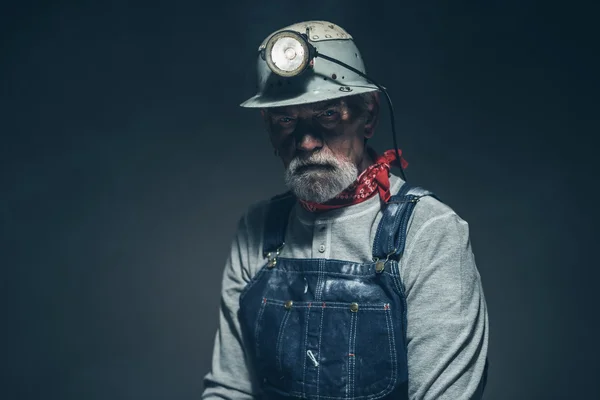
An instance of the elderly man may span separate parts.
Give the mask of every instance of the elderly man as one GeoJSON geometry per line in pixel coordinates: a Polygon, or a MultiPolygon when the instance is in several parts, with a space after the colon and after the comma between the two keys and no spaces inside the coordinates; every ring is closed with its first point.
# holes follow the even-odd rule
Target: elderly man
{"type": "Polygon", "coordinates": [[[379,155],[366,144],[378,125],[380,87],[366,79],[363,62],[350,34],[338,26],[321,20],[295,24],[269,35],[259,48],[258,67],[259,92],[241,106],[260,109],[276,156],[281,157],[289,192],[251,206],[240,221],[223,274],[221,309],[211,371],[205,378],[204,399],[269,399],[296,398],[319,399],[481,399],[487,375],[488,320],[485,300],[471,247],[467,223],[429,191],[412,186],[390,172],[391,164],[407,167],[397,148],[379,155]]]}

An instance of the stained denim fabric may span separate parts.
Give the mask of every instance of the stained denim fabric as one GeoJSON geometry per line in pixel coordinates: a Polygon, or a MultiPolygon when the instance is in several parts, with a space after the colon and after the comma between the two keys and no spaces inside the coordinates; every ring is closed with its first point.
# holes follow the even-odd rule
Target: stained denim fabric
{"type": "Polygon", "coordinates": [[[295,259],[279,257],[279,250],[284,244],[284,235],[290,209],[296,200],[290,195],[278,198],[277,207],[270,207],[265,224],[264,253],[266,263],[241,293],[239,316],[247,342],[252,346],[253,367],[261,385],[262,398],[355,399],[407,398],[406,305],[403,286],[400,280],[397,261],[403,252],[408,220],[416,202],[422,197],[433,193],[404,184],[397,195],[393,196],[384,209],[373,246],[373,262],[363,264],[341,260],[321,259],[295,259]]]}

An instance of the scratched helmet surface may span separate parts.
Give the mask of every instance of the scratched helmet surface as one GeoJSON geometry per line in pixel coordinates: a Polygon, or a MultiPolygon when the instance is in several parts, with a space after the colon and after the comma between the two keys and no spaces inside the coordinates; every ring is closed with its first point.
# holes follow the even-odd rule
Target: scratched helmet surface
{"type": "Polygon", "coordinates": [[[306,21],[291,25],[274,32],[260,44],[257,64],[258,86],[256,95],[243,102],[240,106],[248,108],[266,108],[305,104],[334,99],[346,96],[375,91],[379,89],[364,78],[346,68],[328,60],[318,57],[314,58],[310,65],[299,75],[290,77],[284,77],[275,73],[270,69],[264,56],[264,50],[268,41],[273,35],[286,30],[294,31],[302,34],[306,34],[310,44],[314,46],[318,52],[341,61],[362,72],[366,73],[364,64],[360,53],[353,40],[352,36],[342,28],[332,23],[325,21],[306,21]]]}

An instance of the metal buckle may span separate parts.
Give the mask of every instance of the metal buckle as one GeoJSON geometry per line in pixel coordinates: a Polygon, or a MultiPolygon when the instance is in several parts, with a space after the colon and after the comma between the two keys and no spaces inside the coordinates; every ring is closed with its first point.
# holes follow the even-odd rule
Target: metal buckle
{"type": "Polygon", "coordinates": [[[395,249],[388,254],[387,253],[386,259],[383,261],[379,260],[378,258],[374,258],[375,263],[376,261],[375,267],[376,273],[380,274],[380,273],[384,272],[385,268],[385,265],[389,259],[392,254],[396,254],[395,253],[397,249],[395,249]]]}
{"type": "Polygon", "coordinates": [[[279,255],[285,244],[284,242],[279,248],[274,251],[276,252],[268,252],[265,257],[269,260],[267,264],[267,268],[272,268],[276,266],[277,262],[277,258],[279,255]]]}

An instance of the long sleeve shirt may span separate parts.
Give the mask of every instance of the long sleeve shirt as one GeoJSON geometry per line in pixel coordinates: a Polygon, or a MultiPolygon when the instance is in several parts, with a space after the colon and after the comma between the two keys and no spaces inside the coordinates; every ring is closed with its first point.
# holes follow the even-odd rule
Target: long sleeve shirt
{"type": "MultiPolygon", "coordinates": [[[[480,395],[488,348],[488,315],[480,277],[471,247],[468,224],[448,206],[431,196],[424,196],[416,205],[409,221],[405,251],[399,261],[401,280],[404,286],[407,306],[407,330],[408,390],[410,399],[458,400],[476,398],[480,395]]],[[[211,371],[205,377],[203,399],[252,399],[257,397],[257,387],[237,315],[240,293],[265,263],[262,251],[263,227],[268,201],[263,201],[251,206],[240,220],[223,273],[219,326],[215,340],[211,371]]],[[[292,210],[281,257],[296,258],[327,258],[366,263],[372,260],[372,245],[381,214],[380,196],[375,196],[359,204],[320,213],[311,213],[297,204],[292,210]]],[[[404,182],[399,178],[391,174],[391,192],[395,194],[404,182]]]]}

